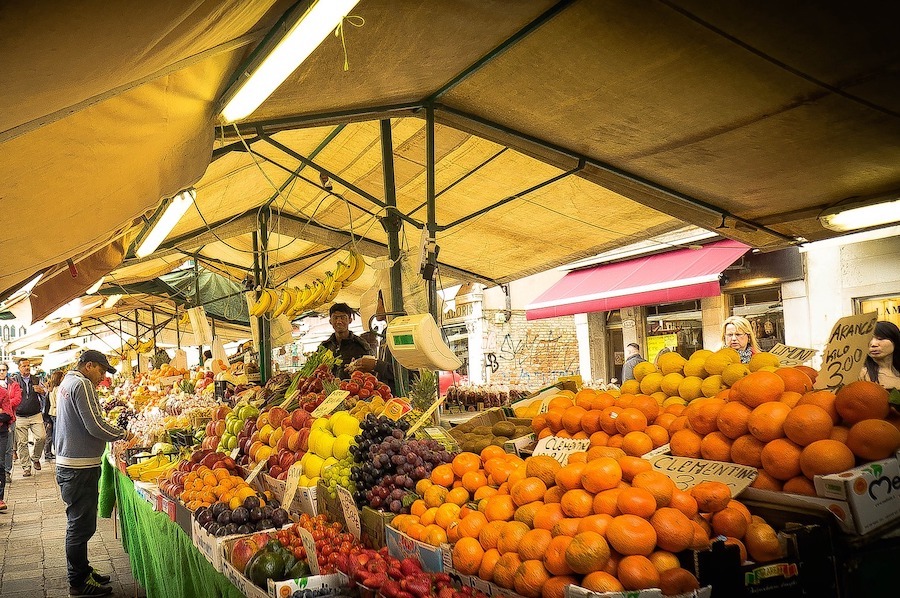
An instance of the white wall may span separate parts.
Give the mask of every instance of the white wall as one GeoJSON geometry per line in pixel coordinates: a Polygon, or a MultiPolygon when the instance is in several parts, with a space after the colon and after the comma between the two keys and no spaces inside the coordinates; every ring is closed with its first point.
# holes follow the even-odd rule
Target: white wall
{"type": "MultiPolygon", "coordinates": [[[[522,310],[536,298],[565,276],[567,272],[554,269],[509,283],[512,310],[522,310]]],[[[506,309],[504,293],[498,285],[484,290],[483,304],[485,309],[493,309],[502,310],[506,309]]]]}

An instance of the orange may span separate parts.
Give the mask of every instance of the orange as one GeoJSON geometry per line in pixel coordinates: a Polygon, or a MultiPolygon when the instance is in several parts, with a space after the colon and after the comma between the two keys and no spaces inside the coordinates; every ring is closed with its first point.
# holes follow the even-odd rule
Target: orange
{"type": "Polygon", "coordinates": [[[625,514],[616,517],[608,524],[606,538],[611,546],[619,553],[625,555],[648,555],[652,553],[656,545],[657,535],[655,530],[648,520],[635,515],[625,514]]]}
{"type": "Polygon", "coordinates": [[[539,478],[535,477],[527,477],[511,485],[510,490],[510,495],[515,506],[522,506],[529,503],[540,500],[543,498],[547,488],[546,484],[539,478]]]}
{"type": "Polygon", "coordinates": [[[428,508],[425,504],[424,500],[418,499],[413,502],[410,507],[410,513],[416,517],[420,517],[428,508]]]}
{"type": "Polygon", "coordinates": [[[610,515],[604,514],[593,514],[582,518],[579,522],[577,532],[592,531],[604,536],[609,523],[614,518],[610,515]]]}
{"type": "Polygon", "coordinates": [[[615,448],[621,448],[624,438],[622,434],[617,433],[610,436],[607,446],[615,448]]]}
{"type": "Polygon", "coordinates": [[[602,411],[598,409],[593,409],[587,411],[582,418],[581,423],[581,428],[586,434],[590,436],[602,430],[600,421],[602,415],[602,411]]]}
{"type": "Polygon", "coordinates": [[[484,513],[488,521],[508,521],[513,518],[515,507],[514,501],[510,495],[506,495],[496,494],[486,499],[484,513]]]}
{"type": "Polygon", "coordinates": [[[514,520],[523,522],[530,527],[533,527],[533,520],[536,513],[539,508],[545,504],[541,501],[536,501],[517,508],[514,514],[514,520]]]}
{"type": "Polygon", "coordinates": [[[763,523],[752,523],[748,528],[744,541],[749,556],[755,561],[763,563],[775,560],[783,556],[781,544],[773,528],[767,524],[763,523]]]}
{"type": "Polygon", "coordinates": [[[462,452],[453,459],[451,467],[453,472],[457,478],[462,478],[465,473],[478,471],[481,467],[481,460],[480,456],[474,453],[466,452],[462,452]]]}
{"type": "Polygon", "coordinates": [[[628,407],[619,412],[615,420],[615,426],[617,432],[624,435],[633,431],[643,431],[647,425],[647,418],[643,412],[638,409],[632,407],[628,407]]]}
{"type": "Polygon", "coordinates": [[[482,557],[481,564],[477,573],[478,577],[487,581],[492,581],[494,569],[501,556],[496,547],[485,551],[482,557]]]}
{"type": "Polygon", "coordinates": [[[556,536],[550,541],[543,559],[544,566],[552,575],[568,575],[573,573],[566,560],[566,552],[573,539],[572,537],[564,536],[556,536]]]}
{"type": "Polygon", "coordinates": [[[639,555],[631,555],[623,557],[618,565],[617,576],[625,590],[640,590],[654,588],[660,586],[660,575],[653,563],[645,556],[639,555]]]}
{"type": "Polygon", "coordinates": [[[513,588],[516,593],[527,598],[538,598],[542,596],[543,588],[550,577],[541,560],[524,560],[519,566],[514,576],[513,588]]]}
{"type": "Polygon", "coordinates": [[[562,535],[567,536],[575,536],[578,532],[578,528],[581,518],[573,518],[565,517],[558,521],[550,531],[553,537],[562,535]]]}
{"type": "Polygon", "coordinates": [[[799,393],[790,391],[784,391],[779,398],[779,402],[783,403],[792,408],[796,406],[802,398],[803,395],[799,393]]]}
{"type": "Polygon", "coordinates": [[[528,533],[529,529],[527,525],[521,522],[513,521],[507,523],[500,535],[497,544],[497,548],[501,555],[510,552],[517,552],[524,536],[528,533]]]}
{"type": "Polygon", "coordinates": [[[747,530],[748,522],[744,514],[735,508],[727,507],[715,513],[714,512],[711,522],[712,528],[715,534],[742,539],[747,530]]]}
{"type": "Polygon", "coordinates": [[[800,445],[805,446],[816,441],[830,438],[833,427],[833,421],[828,413],[824,409],[811,404],[797,406],[791,409],[784,422],[784,434],[792,441],[800,445]]]}
{"type": "Polygon", "coordinates": [[[604,447],[608,444],[609,434],[601,430],[590,435],[590,447],[604,447]]]}
{"type": "Polygon", "coordinates": [[[654,498],[657,508],[665,507],[669,505],[673,495],[677,489],[674,482],[666,475],[656,471],[648,470],[638,474],[632,479],[631,483],[634,488],[642,489],[648,491],[654,498]]]}
{"type": "Polygon", "coordinates": [[[455,480],[455,475],[452,466],[449,464],[443,464],[436,467],[432,470],[430,478],[433,483],[442,486],[446,488],[450,488],[455,480]]]}
{"type": "Polygon", "coordinates": [[[575,573],[586,574],[602,570],[606,565],[610,557],[610,549],[605,537],[595,532],[588,531],[577,534],[568,545],[565,556],[566,563],[575,573]]]}
{"type": "Polygon", "coordinates": [[[677,567],[660,573],[659,586],[664,596],[670,596],[688,594],[699,589],[700,585],[696,577],[689,571],[681,567],[677,567]]]}
{"type": "MultiPolygon", "coordinates": [[[[662,573],[668,570],[681,567],[680,562],[677,556],[669,551],[661,550],[657,550],[647,557],[654,565],[658,572],[662,573]]],[[[693,527],[691,527],[691,533],[693,533],[693,527]]]]}
{"type": "Polygon", "coordinates": [[[830,437],[831,440],[835,440],[845,444],[849,435],[849,428],[842,426],[837,425],[833,427],[830,437]]]}
{"type": "Polygon", "coordinates": [[[547,491],[544,496],[543,501],[546,503],[560,503],[562,496],[566,491],[563,487],[559,486],[551,486],[547,491]]]}
{"type": "Polygon", "coordinates": [[[473,498],[476,502],[495,494],[499,491],[495,488],[486,485],[477,489],[474,494],[473,498]]]}
{"type": "Polygon", "coordinates": [[[846,423],[852,425],[867,419],[885,419],[890,412],[888,391],[876,383],[865,381],[857,381],[843,387],[836,393],[835,408],[846,423]]]}
{"type": "Polygon", "coordinates": [[[762,467],[761,454],[765,444],[750,434],[746,434],[734,440],[731,447],[731,459],[734,463],[756,467],[762,467]]]}
{"type": "Polygon", "coordinates": [[[742,378],[739,384],[732,388],[732,392],[737,394],[735,398],[753,409],[765,402],[777,401],[785,389],[784,380],[773,372],[763,371],[756,371],[742,378]]]}
{"type": "Polygon", "coordinates": [[[423,496],[426,507],[437,507],[444,503],[447,495],[449,491],[445,487],[438,485],[433,485],[426,490],[423,496]]]}
{"type": "Polygon", "coordinates": [[[535,559],[540,559],[542,560],[553,537],[550,531],[543,529],[530,529],[523,537],[518,549],[519,556],[523,561],[535,559]]]}
{"type": "Polygon", "coordinates": [[[731,462],[731,448],[733,441],[727,436],[720,432],[714,432],[705,436],[701,442],[701,457],[709,460],[731,462]]]}
{"type": "Polygon", "coordinates": [[[568,464],[557,471],[555,475],[556,484],[560,486],[566,490],[570,490],[582,487],[581,481],[583,473],[586,467],[586,463],[574,463],[568,464]]]}
{"type": "Polygon", "coordinates": [[[576,392],[574,399],[575,405],[582,407],[587,410],[590,410],[594,398],[598,393],[598,391],[594,389],[585,387],[576,392]]]}
{"type": "Polygon", "coordinates": [[[697,502],[689,492],[686,492],[676,488],[673,492],[669,505],[670,507],[678,509],[690,519],[693,519],[698,513],[699,508],[697,502]]]}
{"type": "Polygon", "coordinates": [[[639,431],[634,431],[626,433],[622,442],[622,449],[627,454],[633,456],[641,456],[654,449],[654,442],[645,432],[639,431]]]}
{"type": "Polygon", "coordinates": [[[809,404],[818,406],[827,412],[831,417],[834,424],[839,423],[840,417],[835,406],[836,395],[830,391],[825,390],[813,391],[805,393],[797,402],[796,405],[805,405],[809,404]]]}
{"type": "Polygon", "coordinates": [[[569,575],[550,577],[544,585],[542,591],[542,598],[565,598],[567,586],[574,585],[579,585],[579,581],[576,577],[569,575]]]}
{"type": "Polygon", "coordinates": [[[757,476],[751,484],[751,487],[762,490],[766,490],[778,492],[782,491],[782,482],[762,470],[760,470],[757,476]]]}
{"type": "Polygon", "coordinates": [[[657,535],[657,546],[665,551],[679,552],[688,548],[692,544],[694,531],[690,519],[678,509],[667,507],[663,507],[654,513],[649,520],[657,535]]]}
{"type": "Polygon", "coordinates": [[[624,408],[616,406],[612,406],[602,410],[600,418],[600,424],[603,431],[610,435],[618,433],[616,426],[616,420],[619,414],[624,408]]]}
{"type": "Polygon", "coordinates": [[[593,504],[593,510],[594,514],[604,514],[612,516],[616,516],[621,514],[618,508],[618,496],[621,492],[623,488],[616,488],[614,489],[606,490],[599,493],[594,497],[593,504]]]}
{"type": "Polygon", "coordinates": [[[694,431],[689,429],[681,429],[674,433],[670,439],[670,449],[672,454],[677,456],[697,458],[701,457],[701,445],[702,439],[701,435],[694,431]]]}
{"type": "Polygon", "coordinates": [[[580,518],[592,514],[593,495],[582,489],[574,489],[566,492],[561,498],[560,505],[564,514],[569,517],[580,518]]]}
{"type": "Polygon", "coordinates": [[[811,480],[803,475],[799,475],[784,482],[782,489],[782,492],[801,495],[812,496],[817,496],[814,484],[811,480]]]}
{"type": "Polygon", "coordinates": [[[782,438],[767,443],[760,454],[763,469],[774,478],[784,481],[801,474],[800,461],[801,447],[787,439],[782,438]]]}
{"type": "Polygon", "coordinates": [[[566,409],[573,406],[573,402],[565,396],[557,395],[550,400],[548,404],[548,409],[566,409]]]}
{"type": "Polygon", "coordinates": [[[475,511],[462,518],[458,526],[458,533],[460,537],[465,537],[478,538],[482,530],[488,522],[486,516],[482,513],[478,511],[475,511]]]}
{"type": "Polygon", "coordinates": [[[660,406],[654,397],[641,394],[635,395],[630,407],[640,410],[645,416],[648,422],[652,422],[660,413],[660,406]]]}
{"type": "Polygon", "coordinates": [[[562,467],[557,460],[545,455],[540,456],[532,456],[525,460],[525,475],[528,477],[535,477],[543,481],[545,485],[552,486],[555,482],[555,478],[556,472],[562,467]]]}
{"type": "Polygon", "coordinates": [[[533,528],[540,529],[552,530],[558,521],[564,518],[565,516],[560,503],[549,503],[538,508],[533,517],[533,528]]]}
{"type": "Polygon", "coordinates": [[[600,457],[588,462],[582,472],[582,484],[585,490],[595,494],[601,491],[616,487],[622,479],[623,472],[618,462],[612,458],[604,457],[600,457]]]}
{"type": "Polygon", "coordinates": [[[464,473],[461,479],[462,483],[462,487],[466,489],[470,493],[475,493],[478,489],[487,485],[487,478],[481,470],[471,471],[464,473]]]}
{"type": "Polygon", "coordinates": [[[624,456],[618,459],[618,463],[622,471],[622,479],[629,482],[639,473],[652,470],[652,466],[648,460],[633,456],[624,456]]]}
{"type": "Polygon", "coordinates": [[[862,459],[869,460],[885,459],[893,455],[900,446],[900,431],[889,422],[878,419],[866,419],[855,424],[851,427],[847,437],[847,445],[854,454],[862,459]]]}
{"type": "Polygon", "coordinates": [[[687,417],[689,426],[693,431],[702,436],[717,430],[717,419],[719,412],[723,409],[726,404],[725,400],[713,398],[703,398],[692,401],[688,406],[684,413],[687,417]]]}
{"type": "Polygon", "coordinates": [[[505,450],[501,447],[494,445],[489,445],[482,450],[480,454],[481,459],[483,463],[486,463],[489,459],[497,457],[503,458],[506,454],[505,450]]]}
{"type": "Polygon", "coordinates": [[[582,430],[581,423],[583,416],[588,412],[585,408],[577,406],[573,406],[564,410],[561,421],[564,429],[571,434],[574,434],[582,430]]]}
{"type": "Polygon", "coordinates": [[[422,541],[433,546],[439,546],[448,542],[448,538],[445,530],[441,527],[437,525],[428,525],[426,528],[421,540],[422,541]]]}
{"type": "Polygon", "coordinates": [[[496,549],[501,534],[505,528],[507,522],[501,521],[490,521],[482,527],[478,537],[480,543],[485,550],[496,549]]]}
{"type": "Polygon", "coordinates": [[[453,503],[448,502],[438,507],[435,517],[434,523],[446,530],[450,524],[450,523],[459,518],[460,511],[460,507],[453,503]]]}
{"type": "Polygon", "coordinates": [[[446,503],[451,503],[461,507],[465,505],[470,499],[469,492],[464,487],[460,486],[461,487],[456,487],[449,491],[445,499],[446,503]]]}
{"type": "Polygon", "coordinates": [[[778,401],[764,403],[754,409],[751,413],[748,419],[748,430],[754,437],[763,442],[768,442],[785,436],[784,429],[784,422],[788,415],[792,410],[787,404],[778,401]]]}
{"type": "Polygon", "coordinates": [[[436,518],[437,512],[439,507],[429,507],[420,517],[420,523],[423,525],[430,525],[434,523],[436,518]]]}
{"type": "Polygon", "coordinates": [[[813,384],[808,375],[801,370],[791,367],[776,369],[774,373],[783,379],[785,386],[785,391],[789,391],[804,394],[812,390],[813,384]]]}
{"type": "Polygon", "coordinates": [[[704,481],[691,488],[690,492],[697,502],[700,511],[706,513],[713,513],[726,508],[731,499],[731,494],[728,486],[720,482],[710,481],[704,481]]]}
{"type": "Polygon", "coordinates": [[[548,427],[544,429],[549,429],[553,434],[557,434],[563,430],[562,418],[564,410],[559,408],[555,409],[552,408],[543,415],[548,427]]]}
{"type": "Polygon", "coordinates": [[[578,585],[592,592],[600,593],[613,592],[622,592],[625,588],[616,577],[605,571],[596,571],[585,576],[580,583],[573,584],[578,585]]]}
{"type": "Polygon", "coordinates": [[[504,588],[513,589],[515,584],[515,576],[518,569],[521,564],[521,560],[516,552],[509,552],[500,556],[494,568],[493,577],[493,582],[504,588]]]}
{"type": "Polygon", "coordinates": [[[454,567],[462,573],[468,575],[476,574],[479,570],[484,554],[484,550],[479,543],[477,539],[469,537],[465,537],[456,542],[452,550],[452,555],[454,567]]]}
{"type": "MultiPolygon", "coordinates": [[[[647,427],[644,432],[651,442],[652,448],[657,448],[669,442],[669,434],[666,428],[660,425],[653,424],[647,427]]],[[[626,443],[623,439],[623,448],[626,443]]]]}

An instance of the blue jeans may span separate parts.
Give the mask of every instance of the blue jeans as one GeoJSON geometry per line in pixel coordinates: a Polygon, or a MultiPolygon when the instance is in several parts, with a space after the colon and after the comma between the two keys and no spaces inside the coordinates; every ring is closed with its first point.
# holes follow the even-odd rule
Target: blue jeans
{"type": "Polygon", "coordinates": [[[11,474],[13,466],[13,456],[15,448],[15,422],[12,422],[9,429],[9,437],[5,453],[4,464],[6,474],[11,474]]]}
{"type": "Polygon", "coordinates": [[[96,531],[99,496],[98,488],[101,472],[100,466],[83,469],[76,469],[56,466],[56,478],[61,491],[61,496],[66,505],[67,523],[65,545],[69,586],[80,587],[85,584],[92,570],[88,560],[88,542],[96,531]]]}

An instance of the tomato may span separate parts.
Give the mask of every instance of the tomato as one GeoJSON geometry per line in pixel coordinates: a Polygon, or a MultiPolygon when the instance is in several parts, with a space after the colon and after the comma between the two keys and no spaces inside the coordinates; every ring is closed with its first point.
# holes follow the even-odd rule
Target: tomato
{"type": "Polygon", "coordinates": [[[300,548],[292,548],[292,553],[295,558],[299,560],[300,560],[306,557],[305,556],[300,548]]]}
{"type": "Polygon", "coordinates": [[[322,530],[318,529],[314,529],[311,533],[312,533],[313,538],[317,543],[324,538],[324,533],[322,530]]]}
{"type": "Polygon", "coordinates": [[[333,548],[331,544],[327,544],[322,547],[322,548],[318,550],[320,556],[325,557],[329,556],[333,552],[333,548]]]}
{"type": "Polygon", "coordinates": [[[352,546],[350,542],[345,541],[340,544],[339,551],[342,554],[349,554],[352,548],[352,546]]]}
{"type": "Polygon", "coordinates": [[[290,545],[293,547],[297,547],[302,545],[302,540],[298,537],[294,536],[290,541],[290,545]]]}
{"type": "Polygon", "coordinates": [[[376,384],[371,380],[366,380],[361,387],[369,390],[374,390],[376,384]]]}

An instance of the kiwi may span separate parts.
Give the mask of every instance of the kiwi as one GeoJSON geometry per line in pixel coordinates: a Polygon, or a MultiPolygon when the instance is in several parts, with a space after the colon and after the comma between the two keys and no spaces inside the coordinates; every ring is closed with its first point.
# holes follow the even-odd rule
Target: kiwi
{"type": "Polygon", "coordinates": [[[517,438],[531,434],[533,430],[529,427],[525,426],[516,426],[514,436],[512,437],[517,438]]]}
{"type": "Polygon", "coordinates": [[[508,421],[501,421],[496,423],[492,426],[491,431],[495,436],[504,436],[509,437],[514,435],[516,426],[508,421]]]}
{"type": "Polygon", "coordinates": [[[472,434],[473,433],[479,436],[489,436],[493,435],[491,426],[478,426],[472,430],[472,434]]]}
{"type": "Polygon", "coordinates": [[[488,438],[482,438],[479,440],[474,442],[472,450],[468,452],[477,453],[475,454],[480,454],[486,447],[491,445],[491,440],[488,438]]]}
{"type": "Polygon", "coordinates": [[[494,436],[491,441],[491,444],[496,446],[500,446],[502,447],[508,440],[509,442],[509,438],[504,436],[494,436]]]}

